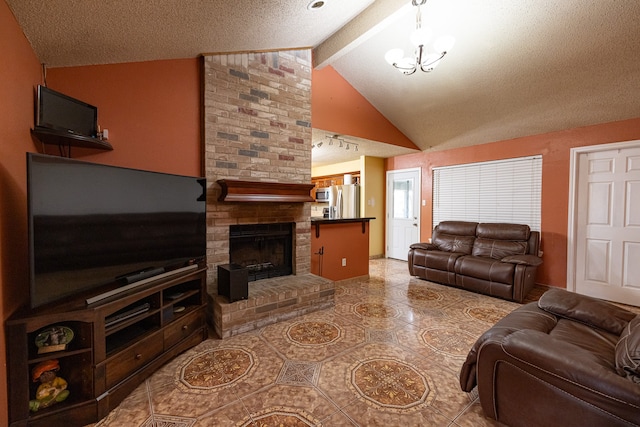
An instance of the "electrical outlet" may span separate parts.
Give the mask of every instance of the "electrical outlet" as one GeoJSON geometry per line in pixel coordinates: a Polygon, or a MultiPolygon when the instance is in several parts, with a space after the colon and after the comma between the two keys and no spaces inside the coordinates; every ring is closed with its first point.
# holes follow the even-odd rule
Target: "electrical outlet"
{"type": "Polygon", "coordinates": [[[342,258],[342,266],[345,267],[346,267],[347,263],[347,259],[346,258],[342,258]]]}

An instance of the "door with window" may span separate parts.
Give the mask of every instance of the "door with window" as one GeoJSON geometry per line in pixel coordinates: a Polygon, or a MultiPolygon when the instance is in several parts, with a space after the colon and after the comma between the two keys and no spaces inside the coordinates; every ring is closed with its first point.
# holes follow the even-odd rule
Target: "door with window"
{"type": "Polygon", "coordinates": [[[420,169],[407,169],[405,170],[391,171],[387,172],[387,198],[386,257],[407,261],[409,246],[419,241],[420,231],[420,211],[419,207],[420,197],[420,169]]]}
{"type": "Polygon", "coordinates": [[[574,242],[570,247],[569,258],[570,262],[568,288],[580,293],[622,303],[640,306],[640,221],[640,140],[626,143],[585,148],[574,151],[572,169],[574,201],[570,240],[574,242]]]}

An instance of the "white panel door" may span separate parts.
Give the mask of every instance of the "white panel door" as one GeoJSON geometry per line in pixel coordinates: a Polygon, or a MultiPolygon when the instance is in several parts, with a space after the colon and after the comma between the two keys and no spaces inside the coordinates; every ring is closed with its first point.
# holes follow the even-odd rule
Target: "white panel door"
{"type": "Polygon", "coordinates": [[[576,227],[575,288],[577,292],[613,301],[640,306],[640,147],[583,153],[579,155],[578,164],[576,227]]]}
{"type": "Polygon", "coordinates": [[[419,207],[420,195],[420,169],[412,169],[411,170],[391,171],[387,173],[387,210],[386,257],[407,261],[409,246],[419,241],[420,211],[419,207]]]}

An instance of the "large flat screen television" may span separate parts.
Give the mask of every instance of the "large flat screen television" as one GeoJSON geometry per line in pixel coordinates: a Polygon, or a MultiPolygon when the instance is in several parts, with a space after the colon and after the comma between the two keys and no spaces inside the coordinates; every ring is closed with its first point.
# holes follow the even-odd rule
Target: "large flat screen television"
{"type": "Polygon", "coordinates": [[[39,85],[37,89],[36,112],[36,127],[56,130],[64,133],[75,134],[87,137],[97,137],[97,107],[53,90],[45,86],[39,85]]]}
{"type": "Polygon", "coordinates": [[[32,308],[53,303],[79,294],[91,295],[129,285],[136,280],[197,264],[204,260],[206,253],[206,183],[204,178],[169,174],[96,164],[55,156],[27,153],[30,290],[30,302],[32,308]]]}

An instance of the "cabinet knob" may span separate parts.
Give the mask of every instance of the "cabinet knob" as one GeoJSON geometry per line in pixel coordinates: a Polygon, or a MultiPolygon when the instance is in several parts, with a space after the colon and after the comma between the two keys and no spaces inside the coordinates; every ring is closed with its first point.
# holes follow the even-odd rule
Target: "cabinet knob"
{"type": "Polygon", "coordinates": [[[182,328],[182,330],[187,330],[188,329],[188,325],[183,325],[182,328]]]}
{"type": "Polygon", "coordinates": [[[142,354],[138,354],[140,353],[136,354],[135,358],[136,360],[140,360],[142,358],[142,354]]]}

